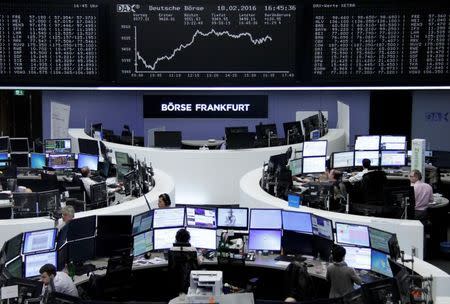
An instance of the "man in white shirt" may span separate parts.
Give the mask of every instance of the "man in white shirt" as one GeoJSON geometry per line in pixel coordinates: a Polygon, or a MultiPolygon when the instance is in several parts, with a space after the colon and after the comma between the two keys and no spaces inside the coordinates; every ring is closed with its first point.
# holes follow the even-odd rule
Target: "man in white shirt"
{"type": "Polygon", "coordinates": [[[51,264],[44,264],[40,269],[40,281],[43,282],[43,287],[42,296],[47,297],[50,292],[57,292],[76,297],[78,297],[78,291],[74,283],[70,277],[64,272],[57,272],[55,266],[51,264]]]}
{"type": "Polygon", "coordinates": [[[349,178],[349,182],[353,184],[362,180],[364,175],[370,171],[371,162],[370,159],[363,159],[362,162],[363,170],[355,175],[349,178]]]}
{"type": "Polygon", "coordinates": [[[412,170],[409,176],[411,184],[414,188],[415,198],[415,219],[423,221],[427,219],[427,212],[428,204],[433,201],[433,191],[432,187],[428,184],[422,181],[422,173],[418,170],[412,170]]]}

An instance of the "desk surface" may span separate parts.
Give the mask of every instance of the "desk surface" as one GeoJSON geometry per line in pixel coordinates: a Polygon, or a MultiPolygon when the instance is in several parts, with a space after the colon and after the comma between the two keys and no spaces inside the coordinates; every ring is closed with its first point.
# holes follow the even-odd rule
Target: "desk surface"
{"type": "Polygon", "coordinates": [[[182,144],[187,146],[198,147],[206,146],[211,147],[216,147],[221,145],[226,141],[222,140],[216,140],[212,141],[208,140],[182,140],[182,144]]]}

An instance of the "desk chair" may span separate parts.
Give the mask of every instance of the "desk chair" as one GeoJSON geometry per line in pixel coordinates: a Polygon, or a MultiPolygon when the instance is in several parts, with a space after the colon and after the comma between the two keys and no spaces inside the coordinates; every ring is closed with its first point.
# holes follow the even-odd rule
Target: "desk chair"
{"type": "Polygon", "coordinates": [[[102,182],[91,186],[90,189],[90,196],[86,195],[86,201],[87,209],[91,209],[89,208],[95,209],[108,206],[107,205],[107,199],[108,201],[107,195],[106,182],[102,182]]]}
{"type": "Polygon", "coordinates": [[[363,201],[365,203],[380,205],[385,205],[385,189],[387,181],[386,172],[378,170],[376,171],[371,171],[365,174],[364,175],[361,182],[361,186],[363,201]]]}
{"type": "Polygon", "coordinates": [[[190,272],[193,270],[197,270],[198,268],[197,252],[194,250],[189,250],[189,244],[187,247],[186,244],[180,246],[175,243],[174,248],[169,251],[168,256],[168,265],[169,277],[173,278],[172,285],[172,290],[173,296],[177,296],[181,293],[187,293],[190,283],[190,272]]]}
{"type": "Polygon", "coordinates": [[[54,174],[50,174],[42,172],[41,173],[41,180],[46,184],[45,188],[47,188],[44,190],[50,190],[59,189],[60,191],[63,189],[60,189],[57,177],[58,176],[54,174]]]}

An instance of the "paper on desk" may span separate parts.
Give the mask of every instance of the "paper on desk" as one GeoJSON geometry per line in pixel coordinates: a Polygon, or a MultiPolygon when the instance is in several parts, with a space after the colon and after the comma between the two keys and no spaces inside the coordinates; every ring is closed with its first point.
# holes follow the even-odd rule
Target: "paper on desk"
{"type": "Polygon", "coordinates": [[[154,257],[154,258],[147,260],[150,262],[148,263],[155,264],[160,264],[167,263],[167,261],[165,259],[157,257],[154,257]]]}
{"type": "Polygon", "coordinates": [[[277,265],[283,266],[287,266],[292,262],[283,261],[278,261],[274,263],[277,265]]]}
{"type": "Polygon", "coordinates": [[[14,298],[18,298],[18,285],[14,285],[12,286],[2,287],[1,290],[1,300],[9,299],[14,298]]]}

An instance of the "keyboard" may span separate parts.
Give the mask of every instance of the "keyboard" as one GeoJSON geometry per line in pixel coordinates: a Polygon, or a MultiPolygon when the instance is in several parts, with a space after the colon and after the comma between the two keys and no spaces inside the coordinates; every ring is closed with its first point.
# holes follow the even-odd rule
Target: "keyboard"
{"type": "Polygon", "coordinates": [[[291,262],[297,261],[301,262],[306,260],[306,258],[298,255],[297,256],[291,255],[281,255],[275,258],[276,261],[291,262]]]}
{"type": "Polygon", "coordinates": [[[370,283],[379,280],[380,278],[374,274],[370,272],[364,271],[359,271],[359,273],[358,273],[360,277],[364,284],[365,283],[370,283]]]}

